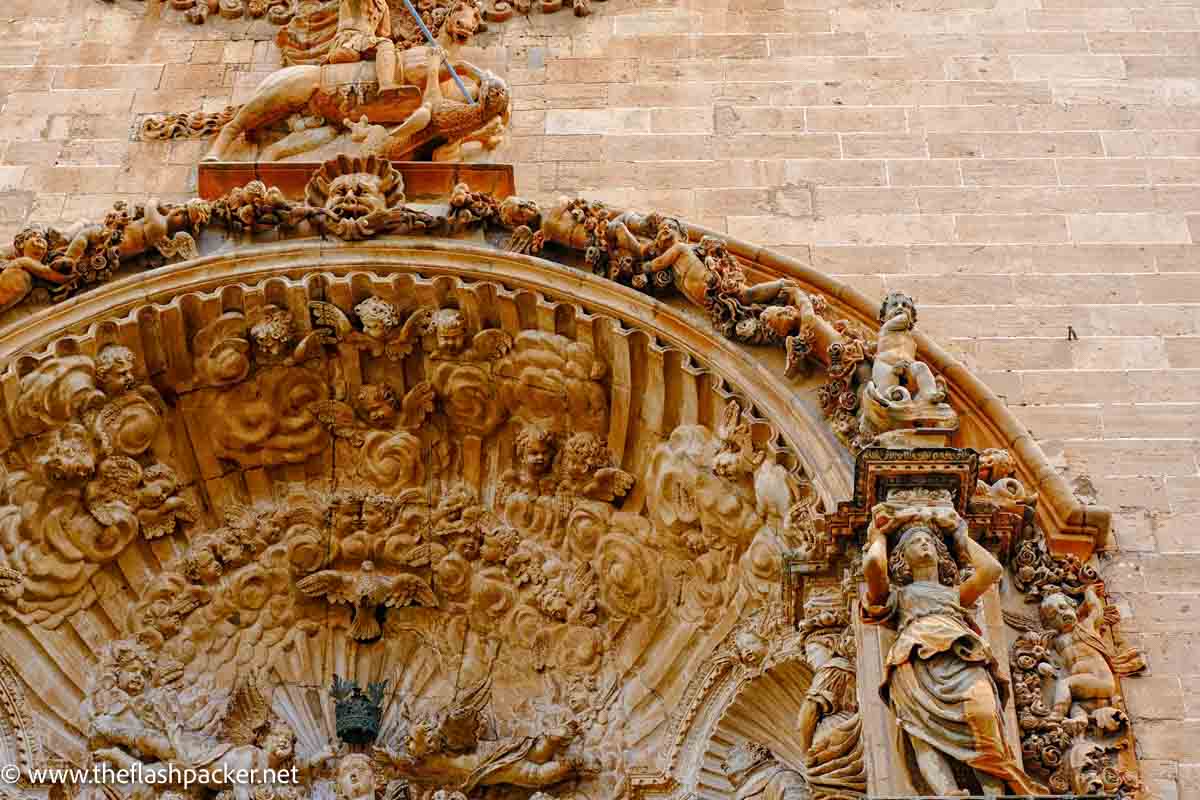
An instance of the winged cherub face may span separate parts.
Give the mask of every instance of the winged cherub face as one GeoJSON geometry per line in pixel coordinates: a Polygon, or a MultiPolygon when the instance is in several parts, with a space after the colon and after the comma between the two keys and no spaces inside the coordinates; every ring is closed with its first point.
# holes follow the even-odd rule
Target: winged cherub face
{"type": "Polygon", "coordinates": [[[382,190],[378,176],[362,173],[356,173],[338,176],[330,185],[329,193],[324,208],[339,219],[355,219],[367,216],[373,213],[386,210],[387,202],[382,190]]]}

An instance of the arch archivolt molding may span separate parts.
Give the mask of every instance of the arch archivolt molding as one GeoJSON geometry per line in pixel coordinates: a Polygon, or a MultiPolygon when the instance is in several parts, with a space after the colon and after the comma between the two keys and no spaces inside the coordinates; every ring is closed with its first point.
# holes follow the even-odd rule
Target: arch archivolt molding
{"type": "Polygon", "coordinates": [[[184,697],[192,739],[236,745],[230,753],[278,760],[285,728],[295,735],[293,758],[313,759],[339,745],[326,694],[335,674],[365,686],[388,679],[380,739],[400,748],[448,712],[486,697],[493,729],[453,764],[414,765],[397,755],[388,769],[417,786],[481,784],[499,787],[569,785],[588,795],[644,775],[652,783],[677,781],[649,754],[687,734],[690,715],[666,713],[687,696],[695,714],[710,691],[690,680],[707,662],[726,672],[738,647],[766,647],[788,627],[779,594],[789,510],[822,503],[793,442],[814,438],[792,417],[771,421],[752,398],[763,375],[729,343],[689,324],[675,308],[539,259],[455,243],[396,240],[334,249],[315,241],[261,246],[109,285],[56,308],[38,329],[9,330],[4,435],[6,465],[5,638],[47,662],[39,692],[69,760],[162,763],[196,757],[168,736],[151,748],[152,723],[123,708],[122,699],[184,697]],[[213,721],[255,703],[270,711],[250,732],[213,721]],[[512,757],[526,739],[552,751],[547,762],[512,757]],[[743,610],[771,624],[743,631],[743,610]],[[618,758],[601,771],[583,752],[618,758]]]}
{"type": "MultiPolygon", "coordinates": [[[[337,173],[379,190],[377,212],[360,218],[249,185],[213,203],[141,209],[144,232],[102,255],[115,264],[153,249],[198,257],[100,285],[0,331],[4,476],[0,524],[0,635],[7,650],[30,654],[21,679],[35,689],[52,751],[74,764],[296,766],[302,785],[257,787],[272,798],[325,792],[425,796],[736,796],[803,791],[828,799],[929,791],[931,779],[883,738],[888,713],[871,701],[891,639],[858,620],[886,620],[871,559],[893,558],[912,528],[941,526],[960,566],[1010,579],[980,594],[992,681],[1015,683],[1016,710],[1003,725],[1009,785],[1134,795],[1137,775],[1117,679],[1145,665],[1122,640],[1101,582],[1085,561],[1108,513],[1076,504],[1025,433],[974,378],[917,333],[913,299],[890,294],[873,325],[864,298],[787,260],[659,215],[638,215],[566,198],[550,209],[455,189],[445,215],[394,204],[379,187],[400,184],[384,162],[344,162],[337,173]],[[1080,647],[1104,654],[1106,690],[1086,698],[1053,671],[1080,661],[1080,647]],[[1062,621],[1074,614],[1094,638],[1073,638],[1062,621]],[[221,240],[215,222],[243,237],[221,240]]],[[[216,781],[196,796],[243,791],[216,781]]]]}

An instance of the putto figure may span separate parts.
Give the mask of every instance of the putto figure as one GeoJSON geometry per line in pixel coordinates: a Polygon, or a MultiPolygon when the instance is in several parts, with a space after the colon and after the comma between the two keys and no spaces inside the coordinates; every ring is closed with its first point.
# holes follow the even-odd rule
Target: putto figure
{"type": "Polygon", "coordinates": [[[878,438],[878,443],[887,446],[942,446],[946,435],[958,428],[958,416],[947,403],[946,391],[927,364],[917,359],[917,344],[913,332],[917,319],[916,309],[911,297],[901,292],[891,292],[883,300],[879,314],[881,324],[869,380],[862,388],[859,435],[865,443],[878,438]]]}
{"type": "MultiPolygon", "coordinates": [[[[0,312],[6,311],[25,300],[33,290],[35,277],[59,286],[68,284],[74,279],[71,274],[60,272],[57,266],[44,263],[50,249],[47,230],[39,226],[30,226],[17,234],[12,243],[18,256],[4,264],[0,277],[0,312]]],[[[69,267],[73,266],[69,261],[64,264],[69,267]]]]}
{"type": "Polygon", "coordinates": [[[873,509],[863,567],[867,584],[863,615],[868,622],[885,623],[900,632],[888,653],[880,695],[892,710],[923,781],[932,795],[976,794],[975,787],[961,785],[955,766],[969,768],[984,795],[1004,795],[1006,783],[1017,794],[1040,794],[1046,791],[1022,771],[1004,735],[1003,709],[1009,686],[1000,674],[998,662],[972,618],[971,607],[1002,575],[1002,565],[984,548],[970,538],[966,521],[950,506],[901,506],[884,502],[873,509]],[[960,559],[972,568],[970,576],[960,582],[960,569],[942,537],[949,534],[960,559]],[[900,533],[889,548],[888,535],[896,531],[900,533]]]}
{"type": "Polygon", "coordinates": [[[1099,731],[1110,732],[1120,727],[1121,713],[1113,706],[1119,699],[1116,675],[1129,675],[1144,667],[1145,663],[1136,652],[1120,654],[1114,652],[1102,638],[1099,628],[1104,616],[1105,602],[1094,586],[1088,585],[1084,591],[1084,602],[1077,608],[1075,602],[1062,592],[1054,592],[1044,598],[1039,607],[1040,622],[1051,634],[1049,659],[1046,671],[1053,680],[1052,709],[1055,715],[1065,718],[1068,727],[1078,732],[1086,729],[1090,719],[1099,731]]]}
{"type": "Polygon", "coordinates": [[[932,372],[924,362],[917,360],[917,347],[912,332],[916,325],[917,313],[912,298],[901,292],[890,292],[883,300],[879,314],[880,329],[871,378],[876,392],[885,404],[896,401],[939,403],[945,400],[945,391],[939,387],[932,372]]]}

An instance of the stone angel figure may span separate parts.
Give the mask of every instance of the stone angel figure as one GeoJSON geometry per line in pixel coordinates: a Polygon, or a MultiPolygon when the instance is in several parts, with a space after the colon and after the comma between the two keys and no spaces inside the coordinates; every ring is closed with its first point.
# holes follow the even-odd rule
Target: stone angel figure
{"type": "Polygon", "coordinates": [[[557,470],[559,482],[558,493],[566,498],[578,498],[610,503],[627,495],[635,483],[635,476],[614,465],[612,455],[603,439],[596,434],[584,432],[571,435],[563,445],[558,459],[557,470]]]}
{"type": "Polygon", "coordinates": [[[354,312],[362,325],[362,332],[355,329],[349,317],[334,304],[321,301],[313,301],[308,304],[316,327],[321,330],[327,343],[344,343],[368,352],[375,357],[385,356],[392,361],[401,361],[412,352],[414,344],[429,327],[431,312],[427,310],[417,311],[401,325],[399,313],[391,303],[376,297],[370,297],[355,305],[354,312]]]}
{"type": "Polygon", "coordinates": [[[742,420],[742,410],[736,401],[730,400],[726,406],[716,430],[722,448],[713,460],[713,471],[721,477],[734,478],[740,475],[751,475],[764,461],[765,453],[755,451],[750,422],[742,420]]]}
{"type": "Polygon", "coordinates": [[[400,401],[391,386],[385,383],[362,385],[351,403],[337,399],[322,400],[312,405],[312,409],[318,419],[334,436],[349,440],[355,447],[362,447],[369,433],[383,429],[415,430],[420,427],[428,415],[432,413],[436,396],[434,386],[429,381],[422,381],[409,390],[400,401]]]}
{"type": "Polygon", "coordinates": [[[516,736],[486,741],[479,735],[484,723],[482,711],[491,697],[491,681],[485,678],[446,710],[422,716],[412,721],[402,750],[376,746],[373,756],[378,771],[383,774],[394,775],[416,782],[457,788],[461,792],[469,793],[479,787],[507,785],[534,789],[546,787],[577,776],[590,768],[583,757],[567,754],[568,747],[579,737],[579,725],[573,718],[561,719],[553,715],[541,718],[542,733],[531,736],[516,736]]]}
{"type": "Polygon", "coordinates": [[[893,625],[899,633],[887,656],[880,695],[893,712],[921,777],[935,795],[957,795],[974,788],[960,785],[956,767],[970,769],[984,795],[1004,795],[1006,784],[1019,794],[1044,794],[1044,790],[1022,770],[1005,736],[1003,714],[1009,686],[970,612],[977,600],[1001,578],[1003,568],[991,553],[970,538],[966,521],[950,506],[914,506],[887,502],[873,508],[863,568],[867,586],[862,610],[866,621],[893,625]],[[960,567],[943,538],[949,535],[960,560],[973,569],[970,576],[960,581],[960,567]]]}
{"type": "Polygon", "coordinates": [[[379,639],[382,634],[380,619],[387,608],[417,604],[429,607],[437,607],[437,599],[431,587],[418,576],[406,573],[388,576],[377,573],[372,561],[363,561],[357,569],[347,570],[333,569],[321,570],[298,581],[295,587],[309,597],[323,597],[329,603],[350,605],[354,612],[349,636],[360,642],[371,642],[379,639]]]}
{"type": "Polygon", "coordinates": [[[430,312],[421,333],[434,335],[433,349],[430,354],[432,358],[442,360],[478,362],[492,362],[504,356],[513,346],[512,336],[505,331],[492,328],[479,330],[468,340],[468,323],[464,314],[456,308],[445,308],[430,312]]]}
{"type": "MultiPolygon", "coordinates": [[[[57,286],[66,286],[74,280],[74,263],[61,258],[48,260],[52,253],[53,233],[43,227],[35,225],[22,230],[12,241],[16,256],[4,263],[0,272],[0,312],[6,311],[22,302],[35,290],[35,278],[57,286]]],[[[65,241],[59,245],[59,251],[65,249],[65,241]]]]}
{"type": "Polygon", "coordinates": [[[1119,708],[1117,677],[1133,674],[1145,667],[1144,657],[1135,649],[1117,653],[1102,637],[1101,628],[1109,622],[1109,609],[1095,583],[1084,587],[1082,602],[1077,602],[1061,590],[1045,594],[1038,608],[1038,619],[1008,612],[1003,616],[1009,625],[1026,633],[1015,647],[1032,639],[1043,645],[1047,656],[1036,665],[1037,672],[1050,682],[1050,712],[1063,721],[1064,729],[1073,734],[1085,732],[1090,721],[1101,732],[1110,733],[1120,729],[1125,716],[1119,708]]]}

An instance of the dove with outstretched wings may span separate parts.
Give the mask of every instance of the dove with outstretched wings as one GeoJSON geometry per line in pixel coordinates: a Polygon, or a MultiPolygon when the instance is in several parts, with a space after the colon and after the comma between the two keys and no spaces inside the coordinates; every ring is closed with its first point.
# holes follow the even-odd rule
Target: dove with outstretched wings
{"type": "Polygon", "coordinates": [[[429,607],[437,606],[437,598],[430,586],[418,576],[405,573],[389,576],[376,573],[372,561],[364,561],[357,570],[321,570],[298,581],[296,587],[304,594],[311,597],[323,597],[328,603],[350,605],[354,612],[349,636],[360,642],[374,641],[382,635],[380,619],[387,608],[417,604],[429,607]]]}

